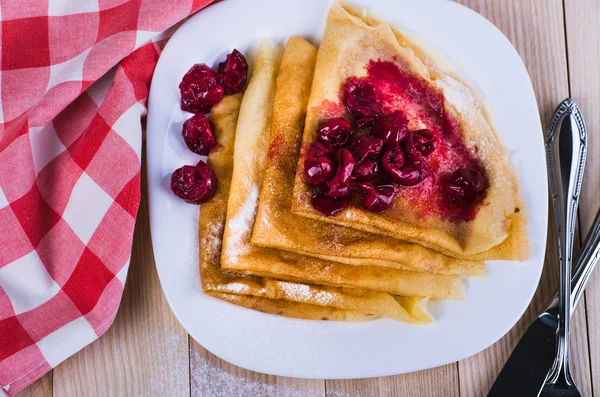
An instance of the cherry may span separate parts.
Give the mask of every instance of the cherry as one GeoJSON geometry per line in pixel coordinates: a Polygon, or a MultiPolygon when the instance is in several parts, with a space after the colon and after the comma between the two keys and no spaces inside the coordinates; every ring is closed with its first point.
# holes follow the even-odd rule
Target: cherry
{"type": "Polygon", "coordinates": [[[395,193],[395,188],[391,185],[385,185],[375,186],[369,182],[357,182],[353,184],[361,192],[363,199],[363,204],[364,208],[372,212],[381,213],[387,210],[392,204],[395,193]]]}
{"type": "Polygon", "coordinates": [[[340,198],[347,197],[350,193],[350,189],[349,185],[341,182],[338,178],[334,177],[333,179],[317,187],[317,191],[329,197],[334,198],[340,198]]]}
{"type": "Polygon", "coordinates": [[[244,56],[236,49],[227,56],[225,61],[220,63],[218,69],[218,73],[216,76],[217,81],[224,89],[226,94],[233,94],[242,91],[246,83],[248,71],[248,65],[244,56]]]}
{"type": "Polygon", "coordinates": [[[381,101],[377,92],[373,85],[366,80],[354,78],[350,78],[346,83],[344,88],[345,96],[345,101],[348,111],[355,116],[359,118],[367,117],[372,118],[379,118],[382,114],[381,101]]]}
{"type": "Polygon", "coordinates": [[[334,149],[330,146],[317,141],[314,141],[311,145],[307,154],[308,157],[316,157],[333,155],[334,151],[334,149]]]}
{"type": "Polygon", "coordinates": [[[348,183],[352,175],[353,170],[356,163],[350,152],[344,148],[336,149],[335,156],[337,165],[336,172],[333,178],[317,188],[319,191],[327,196],[336,198],[348,196],[350,192],[350,189],[348,183]]]}
{"type": "Polygon", "coordinates": [[[374,123],[371,131],[372,135],[382,139],[384,142],[384,147],[389,148],[398,147],[401,142],[406,138],[409,133],[408,126],[408,120],[403,112],[399,111],[396,111],[381,118],[374,123]]]}
{"type": "Polygon", "coordinates": [[[321,213],[326,216],[331,216],[337,214],[348,206],[350,201],[349,197],[346,197],[338,199],[329,197],[323,194],[316,194],[311,201],[312,206],[321,213]]]}
{"type": "Polygon", "coordinates": [[[348,143],[347,147],[357,161],[360,162],[367,158],[373,158],[378,156],[382,148],[383,144],[382,140],[376,137],[366,134],[355,137],[348,143]]]}
{"type": "Polygon", "coordinates": [[[191,151],[200,155],[208,155],[209,152],[216,147],[216,142],[208,120],[202,113],[198,113],[184,122],[183,126],[182,135],[187,146],[191,151]]]}
{"type": "Polygon", "coordinates": [[[361,117],[363,118],[359,118],[355,121],[355,125],[356,129],[367,128],[371,127],[373,124],[378,119],[375,117],[361,117]]]}
{"type": "Polygon", "coordinates": [[[444,191],[449,202],[458,207],[463,208],[472,207],[478,203],[482,197],[481,193],[486,189],[486,181],[484,176],[478,171],[474,169],[459,169],[452,174],[447,180],[444,187],[444,191]]]}
{"type": "Polygon", "coordinates": [[[424,180],[427,174],[423,164],[414,162],[410,162],[410,157],[404,154],[400,148],[385,151],[381,159],[382,168],[385,174],[394,182],[404,186],[414,186],[424,180]]]}
{"type": "Polygon", "coordinates": [[[347,183],[352,174],[356,162],[352,155],[346,148],[341,148],[336,151],[335,155],[337,162],[337,167],[336,178],[339,178],[342,183],[347,183]]]}
{"type": "Polygon", "coordinates": [[[335,165],[332,159],[326,156],[320,156],[316,157],[308,157],[304,162],[304,177],[307,183],[316,186],[324,183],[332,179],[335,173],[335,165]]]}
{"type": "Polygon", "coordinates": [[[415,131],[414,130],[412,139],[414,143],[414,147],[425,157],[429,156],[438,146],[438,141],[433,132],[427,129],[415,131]]]}
{"type": "Polygon", "coordinates": [[[380,169],[379,164],[376,159],[372,158],[365,158],[365,159],[357,163],[354,168],[353,177],[358,181],[371,181],[375,179],[379,175],[380,169]]]}
{"type": "Polygon", "coordinates": [[[193,204],[200,204],[205,202],[212,198],[216,192],[218,184],[217,177],[204,161],[200,161],[195,167],[186,165],[174,171],[171,180],[171,189],[175,195],[183,199],[187,202],[193,204]]]}
{"type": "Polygon", "coordinates": [[[193,113],[205,113],[209,112],[212,106],[221,100],[224,92],[223,88],[217,84],[216,78],[214,72],[206,64],[196,64],[184,75],[179,85],[181,97],[181,109],[193,113]]]}
{"type": "Polygon", "coordinates": [[[317,139],[321,142],[334,147],[339,147],[345,145],[352,133],[352,127],[348,121],[340,117],[327,120],[323,122],[317,131],[317,139]]]}
{"type": "Polygon", "coordinates": [[[401,183],[404,174],[401,170],[404,165],[405,161],[405,157],[403,152],[400,148],[388,149],[390,150],[385,151],[381,158],[381,165],[384,172],[391,180],[397,183],[401,183]]]}

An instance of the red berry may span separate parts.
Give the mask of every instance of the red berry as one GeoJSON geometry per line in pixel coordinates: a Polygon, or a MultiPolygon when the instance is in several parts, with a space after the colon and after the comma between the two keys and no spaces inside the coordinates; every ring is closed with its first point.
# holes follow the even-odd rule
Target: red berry
{"type": "Polygon", "coordinates": [[[221,100],[224,92],[223,88],[217,84],[216,78],[214,72],[206,64],[196,64],[184,75],[179,85],[181,97],[181,109],[193,113],[205,113],[209,112],[212,106],[221,100]]]}
{"type": "Polygon", "coordinates": [[[335,155],[336,163],[336,172],[333,178],[324,184],[318,187],[318,190],[322,193],[330,197],[339,198],[348,196],[350,192],[349,184],[354,167],[356,163],[350,152],[346,148],[341,148],[336,151],[335,155]]]}
{"type": "Polygon", "coordinates": [[[422,155],[426,157],[430,155],[437,147],[438,141],[433,132],[427,129],[424,129],[413,132],[413,138],[414,146],[422,155]]]}
{"type": "Polygon", "coordinates": [[[383,142],[381,139],[365,134],[353,138],[349,143],[347,147],[357,161],[360,162],[367,158],[374,158],[378,156],[382,148],[383,142]]]}
{"type": "Polygon", "coordinates": [[[352,133],[352,128],[349,122],[342,118],[334,118],[324,121],[317,131],[317,139],[321,142],[334,147],[339,147],[345,145],[352,133]]]}
{"type": "Polygon", "coordinates": [[[391,185],[387,185],[375,186],[369,182],[357,182],[353,185],[360,190],[363,200],[363,204],[364,208],[372,212],[381,213],[387,210],[392,204],[395,193],[395,188],[391,185]]]}
{"type": "Polygon", "coordinates": [[[372,158],[365,158],[365,159],[357,163],[354,169],[353,175],[357,181],[371,181],[375,179],[379,174],[379,165],[376,159],[372,158]]]}
{"type": "Polygon", "coordinates": [[[325,195],[321,194],[316,194],[311,201],[312,206],[321,213],[326,216],[331,216],[337,214],[348,206],[350,201],[348,197],[339,198],[339,199],[329,197],[325,195]]]}
{"type": "Polygon", "coordinates": [[[367,128],[371,127],[373,124],[378,119],[375,117],[364,117],[356,119],[355,124],[356,129],[367,128]]]}
{"type": "Polygon", "coordinates": [[[371,133],[384,141],[384,147],[389,148],[393,148],[398,147],[401,142],[406,138],[409,133],[408,126],[408,120],[403,112],[397,111],[383,117],[376,121],[372,128],[371,133]]]}
{"type": "Polygon", "coordinates": [[[367,117],[370,118],[379,118],[382,114],[381,102],[378,93],[372,84],[365,80],[354,78],[350,78],[345,85],[345,101],[348,111],[355,116],[359,118],[367,117]]]}
{"type": "Polygon", "coordinates": [[[311,145],[308,152],[307,156],[310,157],[328,156],[333,155],[334,151],[334,149],[330,146],[326,144],[316,141],[314,141],[311,145]]]}
{"type": "Polygon", "coordinates": [[[233,52],[228,55],[225,61],[219,64],[218,71],[216,78],[218,82],[225,90],[225,94],[232,94],[240,92],[244,89],[246,83],[248,71],[248,65],[244,56],[235,48],[233,52]]]}
{"type": "Polygon", "coordinates": [[[304,162],[304,177],[307,183],[315,186],[320,185],[332,179],[335,173],[335,165],[332,159],[326,156],[321,156],[317,157],[308,157],[304,162]]]}
{"type": "Polygon", "coordinates": [[[171,180],[171,189],[175,195],[183,199],[187,202],[193,204],[200,204],[207,201],[215,195],[218,183],[216,176],[212,170],[202,160],[195,166],[184,166],[174,171],[171,180]]]}
{"type": "Polygon", "coordinates": [[[409,158],[403,152],[400,148],[386,150],[381,159],[381,163],[384,173],[394,182],[404,186],[414,186],[424,180],[427,174],[422,167],[418,164],[411,162],[409,158]]]}
{"type": "Polygon", "coordinates": [[[475,205],[482,199],[482,193],[486,187],[486,181],[484,176],[479,171],[472,169],[461,169],[454,172],[447,180],[444,187],[445,194],[450,203],[458,207],[463,208],[473,207],[475,205]]]}
{"type": "Polygon", "coordinates": [[[202,113],[198,113],[184,122],[183,126],[182,135],[186,144],[191,151],[200,155],[208,155],[209,152],[216,147],[216,142],[208,120],[202,113]]]}

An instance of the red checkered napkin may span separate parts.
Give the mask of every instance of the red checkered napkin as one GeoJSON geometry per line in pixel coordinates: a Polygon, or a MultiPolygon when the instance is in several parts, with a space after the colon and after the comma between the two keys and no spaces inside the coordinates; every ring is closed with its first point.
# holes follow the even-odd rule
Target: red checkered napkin
{"type": "Polygon", "coordinates": [[[141,118],[144,114],[150,80],[169,27],[206,5],[210,0],[9,0],[0,2],[0,381],[0,390],[10,397],[95,339],[108,329],[116,315],[128,269],[135,219],[140,199],[141,118]]]}

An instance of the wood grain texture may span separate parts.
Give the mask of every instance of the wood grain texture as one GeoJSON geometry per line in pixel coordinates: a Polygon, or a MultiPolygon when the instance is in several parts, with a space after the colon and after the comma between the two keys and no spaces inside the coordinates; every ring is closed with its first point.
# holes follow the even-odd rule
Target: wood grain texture
{"type": "Polygon", "coordinates": [[[21,391],[18,395],[18,397],[53,397],[52,378],[52,371],[51,371],[25,389],[21,391]]]}
{"type": "Polygon", "coordinates": [[[384,377],[364,379],[338,380],[326,380],[326,387],[327,397],[381,397],[408,396],[434,396],[455,397],[459,397],[458,380],[458,372],[456,363],[455,363],[431,369],[407,374],[384,377]]]}
{"type": "Polygon", "coordinates": [[[150,239],[146,190],[146,174],[142,175],[142,201],[137,220],[134,239],[132,258],[123,298],[114,324],[102,337],[54,369],[54,397],[73,396],[189,396],[189,366],[188,335],[174,317],[163,295],[156,271],[150,239]]]}
{"type": "MultiPolygon", "coordinates": [[[[588,232],[600,204],[600,114],[600,81],[598,75],[600,71],[600,3],[596,0],[565,0],[564,5],[569,68],[569,79],[572,97],[580,107],[585,118],[588,130],[588,154],[586,172],[583,184],[579,214],[579,225],[583,236],[588,232]]],[[[587,288],[585,307],[579,307],[577,311],[587,313],[588,330],[591,365],[593,394],[600,397],[600,273],[596,271],[587,288]]]]}
{"type": "MultiPolygon", "coordinates": [[[[464,0],[459,2],[472,8],[493,22],[511,41],[521,56],[531,77],[538,101],[543,127],[547,125],[557,104],[569,95],[567,55],[565,39],[563,4],[561,0],[513,0],[500,2],[489,0],[464,0]]],[[[558,285],[558,269],[556,259],[556,238],[554,232],[554,223],[551,219],[549,227],[549,237],[544,271],[538,289],[530,306],[514,328],[499,341],[488,349],[468,359],[459,362],[459,374],[462,396],[481,396],[486,394],[510,353],[531,321],[547,301],[558,285]]],[[[572,337],[573,363],[574,375],[584,395],[591,395],[589,368],[589,360],[585,311],[580,310],[574,315],[572,337]]]]}
{"type": "Polygon", "coordinates": [[[216,357],[190,338],[190,381],[192,397],[244,397],[248,396],[269,397],[323,397],[325,393],[324,380],[313,380],[274,376],[258,373],[240,368],[216,357]]]}

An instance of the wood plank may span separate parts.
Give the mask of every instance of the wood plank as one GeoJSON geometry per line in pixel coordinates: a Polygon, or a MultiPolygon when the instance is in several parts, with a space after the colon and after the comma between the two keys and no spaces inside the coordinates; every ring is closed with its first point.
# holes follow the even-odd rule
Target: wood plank
{"type": "MultiPolygon", "coordinates": [[[[587,166],[582,189],[580,208],[580,228],[583,236],[589,231],[600,202],[600,142],[598,133],[600,129],[600,82],[598,76],[600,69],[600,12],[600,4],[595,0],[566,0],[564,4],[565,8],[565,14],[571,95],[581,108],[587,124],[589,137],[587,166]]],[[[589,336],[589,346],[591,357],[592,384],[594,394],[600,397],[600,274],[596,271],[587,289],[586,300],[587,317],[589,336]]],[[[581,306],[578,311],[586,311],[581,306]]]]}
{"type": "Polygon", "coordinates": [[[327,380],[326,385],[327,397],[351,397],[358,396],[362,397],[425,396],[434,396],[455,397],[459,397],[458,380],[458,375],[457,364],[451,364],[427,370],[407,374],[385,377],[362,379],[338,380],[327,380]]]}
{"type": "Polygon", "coordinates": [[[53,394],[52,389],[52,371],[51,371],[45,375],[32,384],[28,387],[21,391],[18,395],[18,397],[52,397],[53,394]]]}
{"type": "MultiPolygon", "coordinates": [[[[569,95],[569,91],[562,0],[532,0],[526,1],[514,0],[499,2],[491,0],[463,0],[459,2],[472,8],[493,22],[509,39],[517,49],[530,73],[537,98],[543,125],[546,126],[555,108],[560,101],[569,95]]],[[[551,220],[549,228],[549,236],[545,267],[539,287],[529,308],[514,328],[498,342],[484,351],[459,363],[460,390],[462,396],[478,396],[485,395],[514,347],[532,319],[543,306],[558,284],[554,224],[551,220]]],[[[589,356],[587,352],[587,331],[584,311],[580,310],[575,315],[572,341],[574,354],[573,361],[574,375],[579,384],[584,395],[591,395],[589,376],[589,356]]]]}
{"type": "Polygon", "coordinates": [[[150,239],[145,172],[142,174],[142,202],[137,219],[131,263],[123,297],[117,317],[111,328],[99,339],[54,369],[54,397],[71,396],[189,396],[189,363],[188,336],[172,313],[165,299],[157,276],[150,239]]]}
{"type": "Polygon", "coordinates": [[[255,397],[296,397],[313,396],[317,397],[325,395],[325,386],[323,380],[301,379],[268,375],[246,370],[222,360],[209,352],[190,337],[190,380],[192,397],[243,397],[250,396],[255,397]]]}

